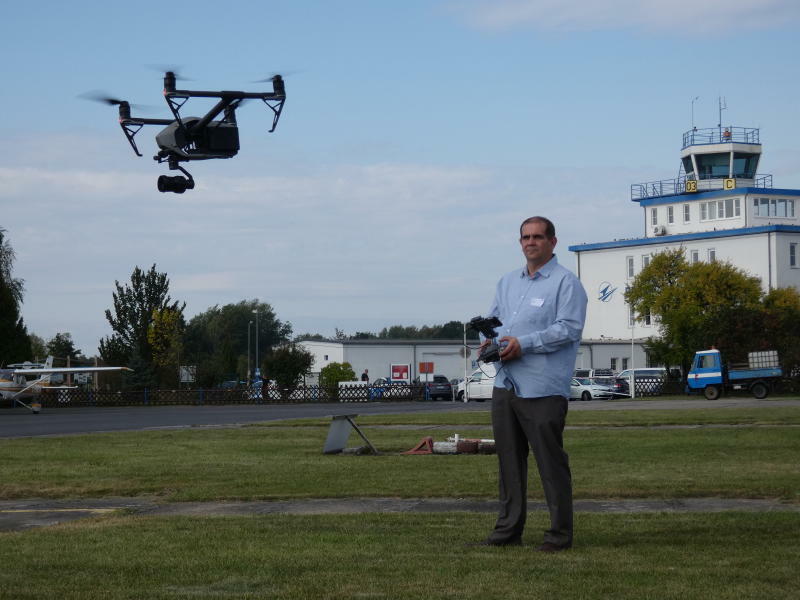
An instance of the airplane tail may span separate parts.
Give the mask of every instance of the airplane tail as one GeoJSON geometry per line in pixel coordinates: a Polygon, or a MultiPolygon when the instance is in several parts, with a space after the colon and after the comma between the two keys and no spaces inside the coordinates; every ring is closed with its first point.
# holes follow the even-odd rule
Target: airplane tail
{"type": "MultiPolygon", "coordinates": [[[[52,368],[53,364],[54,357],[50,354],[45,361],[45,368],[52,368]]],[[[51,383],[51,375],[48,374],[41,377],[42,383],[47,384],[51,383]]]]}

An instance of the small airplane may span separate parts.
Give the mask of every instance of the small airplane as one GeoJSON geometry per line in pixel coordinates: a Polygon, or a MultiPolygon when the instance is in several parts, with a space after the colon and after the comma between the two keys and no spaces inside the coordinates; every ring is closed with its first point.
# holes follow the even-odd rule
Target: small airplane
{"type": "Polygon", "coordinates": [[[0,368],[0,399],[9,399],[27,408],[34,414],[39,414],[42,405],[35,398],[45,389],[76,389],[76,386],[69,386],[59,385],[51,381],[52,376],[58,374],[68,374],[131,371],[128,367],[76,367],[52,368],[53,357],[49,356],[44,365],[26,362],[25,363],[9,365],[9,368],[0,368]],[[22,399],[31,399],[30,404],[24,403],[22,399]]]}

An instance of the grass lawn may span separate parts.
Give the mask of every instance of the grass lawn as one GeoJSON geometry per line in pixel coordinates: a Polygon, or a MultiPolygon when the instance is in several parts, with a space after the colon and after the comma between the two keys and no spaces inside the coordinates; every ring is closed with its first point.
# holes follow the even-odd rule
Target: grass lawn
{"type": "MultiPolygon", "coordinates": [[[[494,515],[455,512],[435,514],[269,515],[246,517],[158,517],[118,514],[0,535],[0,599],[351,598],[558,598],[685,599],[795,598],[800,587],[800,511],[771,512],[576,514],[576,548],[559,556],[533,553],[548,519],[543,511],[530,513],[524,548],[465,548],[463,543],[484,538],[494,523],[494,515]]],[[[476,455],[440,456],[400,456],[427,434],[441,440],[450,435],[491,437],[488,412],[363,417],[358,419],[382,456],[323,456],[321,452],[329,421],[309,420],[236,428],[206,428],[0,440],[0,498],[129,496],[156,495],[165,501],[353,497],[496,497],[497,457],[476,455]]],[[[800,502],[800,408],[782,407],[758,409],[570,412],[569,425],[584,425],[565,434],[578,499],[707,497],[776,498],[795,505],[800,502]],[[716,427],[662,428],[675,425],[714,425],[716,427]]],[[[530,498],[542,500],[537,475],[531,478],[530,498]]]]}
{"type": "Polygon", "coordinates": [[[461,513],[435,514],[379,514],[332,516],[273,516],[222,518],[113,517],[12,534],[0,534],[0,599],[52,598],[69,599],[281,598],[481,599],[534,598],[704,599],[797,598],[800,514],[794,513],[637,514],[625,515],[578,514],[576,518],[577,544],[568,554],[542,555],[532,551],[544,522],[544,513],[532,514],[523,548],[465,548],[463,543],[483,538],[493,523],[492,516],[461,513]]]}
{"type": "MultiPolygon", "coordinates": [[[[496,456],[469,455],[400,456],[399,452],[412,448],[423,436],[432,435],[439,440],[458,432],[461,436],[492,437],[488,424],[457,426],[432,430],[421,424],[408,428],[366,427],[367,434],[383,456],[325,456],[320,453],[327,433],[328,420],[297,426],[282,426],[175,430],[0,440],[0,498],[158,495],[168,501],[190,500],[306,498],[313,497],[496,497],[496,456]]],[[[764,427],[702,428],[675,429],[618,427],[569,430],[564,437],[571,458],[576,498],[700,497],[704,496],[781,498],[793,502],[800,501],[800,427],[775,425],[764,427]]],[[[620,415],[592,415],[594,425],[617,423],[620,415]]],[[[381,417],[382,423],[403,423],[409,416],[381,417]]],[[[536,476],[529,491],[532,498],[542,498],[536,476]]],[[[444,414],[446,418],[471,420],[473,413],[444,414]]],[[[774,409],[766,409],[762,420],[779,418],[774,409]]],[[[430,421],[443,418],[439,415],[419,415],[430,421]]],[[[671,421],[692,417],[669,415],[671,421]]],[[[645,417],[652,426],[657,414],[645,417]]],[[[353,434],[351,445],[361,441],[353,434]]],[[[665,411],[691,414],[695,411],[665,411]]]]}

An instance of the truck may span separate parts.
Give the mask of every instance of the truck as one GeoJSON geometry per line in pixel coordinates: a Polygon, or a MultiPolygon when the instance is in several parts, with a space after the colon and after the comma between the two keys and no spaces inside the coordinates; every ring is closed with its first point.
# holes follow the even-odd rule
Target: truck
{"type": "Polygon", "coordinates": [[[708,400],[717,400],[723,391],[738,390],[748,390],[757,399],[764,399],[783,375],[779,364],[777,351],[749,352],[747,363],[726,365],[722,362],[721,350],[713,349],[696,352],[687,379],[686,393],[703,393],[708,400]]]}

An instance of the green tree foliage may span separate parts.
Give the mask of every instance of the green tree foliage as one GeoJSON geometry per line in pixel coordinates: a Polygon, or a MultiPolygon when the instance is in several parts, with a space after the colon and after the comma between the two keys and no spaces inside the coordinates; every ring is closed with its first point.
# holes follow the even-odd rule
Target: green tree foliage
{"type": "Polygon", "coordinates": [[[321,369],[319,377],[319,385],[325,392],[329,398],[334,399],[338,397],[338,383],[344,381],[356,381],[356,375],[350,363],[346,362],[342,363],[332,362],[321,369]]]}
{"type": "Polygon", "coordinates": [[[182,312],[168,308],[154,311],[148,334],[148,341],[152,349],[153,364],[158,374],[159,383],[161,387],[179,387],[179,368],[183,345],[183,334],[186,327],[182,312]]]}
{"type": "Polygon", "coordinates": [[[156,370],[153,360],[153,349],[148,337],[155,315],[160,311],[169,310],[182,314],[186,303],[173,302],[169,294],[169,280],[166,273],[158,273],[154,263],[151,268],[145,272],[137,266],[132,272],[130,284],[121,285],[119,281],[115,281],[116,292],[113,293],[113,311],[106,310],[105,315],[114,333],[100,341],[99,351],[102,357],[107,363],[128,366],[136,371],[136,387],[157,385],[156,370]]]}
{"type": "Polygon", "coordinates": [[[650,340],[649,350],[656,361],[683,367],[685,373],[695,351],[713,346],[725,349],[728,360],[741,360],[748,351],[763,349],[761,293],[760,280],[725,262],[688,264],[682,250],[672,250],[655,255],[648,266],[636,277],[624,296],[639,319],[649,312],[659,325],[661,336],[650,340]]]}
{"type": "Polygon", "coordinates": [[[308,333],[304,333],[296,336],[295,335],[294,342],[307,341],[325,341],[326,339],[324,336],[318,333],[314,334],[308,333]]]}
{"type": "Polygon", "coordinates": [[[197,380],[200,387],[212,387],[228,379],[243,379],[247,378],[248,334],[250,330],[250,359],[254,370],[257,338],[259,360],[263,362],[272,347],[289,342],[291,334],[291,324],[279,321],[270,305],[256,300],[246,300],[238,303],[212,307],[194,317],[188,322],[184,339],[185,364],[197,365],[197,380]],[[258,311],[258,320],[253,311],[258,311]],[[256,336],[256,321],[259,330],[256,336]]]}
{"type": "Polygon", "coordinates": [[[32,358],[35,360],[43,360],[48,355],[47,344],[43,338],[33,333],[29,333],[29,339],[31,346],[32,358]]]}
{"type": "Polygon", "coordinates": [[[85,358],[80,350],[76,348],[74,342],[70,333],[61,333],[59,332],[47,342],[46,347],[47,354],[59,359],[70,359],[70,361],[77,359],[81,359],[85,358]]]}
{"type": "Polygon", "coordinates": [[[33,358],[29,336],[19,309],[23,301],[24,284],[23,280],[13,277],[13,266],[15,258],[14,250],[5,235],[5,230],[0,227],[0,365],[27,360],[33,358]]]}
{"type": "MultiPolygon", "coordinates": [[[[396,325],[382,329],[378,336],[380,339],[438,339],[459,340],[463,338],[464,330],[464,324],[460,321],[450,321],[442,325],[424,325],[420,327],[396,325]]],[[[478,333],[467,328],[467,337],[470,339],[478,339],[478,333]]]]}
{"type": "Polygon", "coordinates": [[[800,317],[800,293],[797,289],[793,288],[778,288],[770,291],[764,298],[764,334],[768,339],[773,348],[778,349],[784,373],[788,375],[797,374],[800,369],[800,317]]]}
{"type": "Polygon", "coordinates": [[[273,350],[264,360],[264,372],[263,379],[268,380],[275,380],[282,394],[286,395],[295,389],[301,377],[309,373],[314,361],[313,355],[300,346],[289,344],[273,350]]]}

